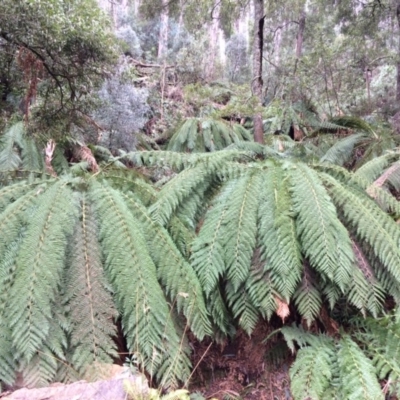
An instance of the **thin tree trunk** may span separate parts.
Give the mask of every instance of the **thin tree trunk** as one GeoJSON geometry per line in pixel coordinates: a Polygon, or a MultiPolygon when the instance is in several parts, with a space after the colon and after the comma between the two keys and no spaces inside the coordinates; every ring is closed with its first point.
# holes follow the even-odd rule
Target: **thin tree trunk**
{"type": "Polygon", "coordinates": [[[397,0],[396,14],[398,26],[398,41],[399,39],[398,48],[398,55],[399,59],[397,62],[397,72],[396,91],[396,100],[399,104],[400,102],[400,0],[397,0]]]}
{"type": "Polygon", "coordinates": [[[280,65],[281,43],[282,45],[282,27],[277,27],[275,32],[274,39],[274,62],[276,67],[279,67],[280,65]]]}
{"type": "Polygon", "coordinates": [[[168,34],[169,12],[169,0],[162,0],[162,8],[161,13],[160,26],[158,46],[158,59],[160,60],[164,59],[167,55],[168,43],[168,34]]]}
{"type": "MultiPolygon", "coordinates": [[[[264,11],[264,0],[253,0],[254,8],[254,33],[253,56],[253,68],[252,91],[254,96],[258,97],[260,107],[262,104],[262,98],[263,82],[262,78],[263,64],[263,50],[264,28],[264,22],[265,18],[264,11]]],[[[261,113],[257,113],[254,117],[254,140],[259,143],[264,143],[262,117],[261,113]]]]}
{"type": "Polygon", "coordinates": [[[208,60],[208,64],[206,72],[207,79],[210,81],[215,78],[215,68],[217,56],[219,45],[219,26],[221,6],[221,0],[214,0],[214,3],[211,15],[212,19],[211,23],[209,27],[209,34],[210,42],[208,60]]]}
{"type": "Polygon", "coordinates": [[[306,23],[306,14],[304,9],[299,20],[299,26],[296,43],[296,58],[294,71],[294,75],[296,74],[298,63],[302,55],[303,44],[305,27],[306,23]]]}

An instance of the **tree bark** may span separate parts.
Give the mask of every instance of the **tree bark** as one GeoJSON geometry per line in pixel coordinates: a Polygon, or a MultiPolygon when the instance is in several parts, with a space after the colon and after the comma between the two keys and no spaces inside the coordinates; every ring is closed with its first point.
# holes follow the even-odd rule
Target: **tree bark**
{"type": "Polygon", "coordinates": [[[298,63],[302,55],[303,44],[305,27],[306,23],[306,15],[305,10],[303,10],[299,20],[299,26],[296,43],[296,58],[294,71],[294,75],[296,74],[298,63]]]}
{"type": "Polygon", "coordinates": [[[215,76],[215,66],[217,57],[217,53],[219,48],[219,26],[221,6],[221,0],[214,0],[213,8],[211,14],[212,21],[209,27],[209,34],[210,42],[209,49],[208,64],[206,72],[207,80],[212,81],[215,76]]]}
{"type": "Polygon", "coordinates": [[[165,59],[167,55],[168,45],[168,34],[169,12],[169,0],[162,0],[162,6],[160,20],[160,26],[158,46],[158,59],[160,60],[165,59]]]}
{"type": "Polygon", "coordinates": [[[400,102],[400,0],[397,0],[396,12],[396,16],[398,25],[398,41],[399,39],[398,48],[398,52],[397,56],[398,56],[397,66],[397,70],[396,91],[396,100],[399,104],[400,102]]]}
{"type": "MultiPolygon", "coordinates": [[[[263,65],[263,50],[264,28],[264,22],[265,18],[264,11],[264,0],[253,0],[254,8],[254,33],[253,56],[253,68],[252,91],[253,95],[259,99],[259,106],[262,106],[262,99],[263,81],[262,77],[263,65]]],[[[256,113],[253,120],[254,122],[254,140],[259,143],[264,143],[262,117],[261,113],[256,113]]]]}

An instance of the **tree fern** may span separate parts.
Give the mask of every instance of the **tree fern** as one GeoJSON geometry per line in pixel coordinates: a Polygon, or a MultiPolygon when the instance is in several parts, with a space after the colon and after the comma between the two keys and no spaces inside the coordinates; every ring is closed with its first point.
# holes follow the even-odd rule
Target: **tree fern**
{"type": "Polygon", "coordinates": [[[244,128],[240,125],[236,124],[230,124],[222,120],[206,119],[188,118],[171,138],[166,149],[173,151],[202,152],[220,150],[227,147],[231,144],[241,141],[252,141],[252,135],[244,128]]]}
{"type": "MultiPolygon", "coordinates": [[[[383,399],[384,395],[379,384],[377,375],[378,371],[369,358],[369,353],[359,346],[349,334],[343,334],[337,338],[330,338],[324,335],[315,335],[295,327],[283,327],[281,331],[290,349],[296,351],[296,345],[301,348],[297,351],[297,357],[290,369],[291,388],[294,399],[330,399],[334,398],[347,399],[383,399]]],[[[369,333],[370,338],[375,337],[369,333]]]]}
{"type": "MultiPolygon", "coordinates": [[[[397,246],[399,227],[380,207],[377,201],[384,200],[384,209],[398,210],[397,200],[382,189],[372,195],[366,192],[369,186],[364,179],[332,164],[308,164],[280,155],[258,149],[256,153],[241,146],[242,150],[228,150],[207,155],[199,155],[193,163],[166,184],[157,195],[155,203],[151,207],[153,218],[166,226],[174,214],[186,220],[189,226],[195,227],[198,222],[198,209],[206,213],[197,227],[198,233],[191,246],[191,263],[208,297],[218,290],[227,301],[228,309],[238,322],[247,321],[243,328],[251,331],[257,316],[269,316],[279,308],[277,301],[294,302],[299,312],[309,323],[318,316],[323,301],[327,300],[332,309],[343,298],[363,312],[380,313],[386,293],[398,296],[400,287],[396,276],[400,273],[397,246]],[[255,270],[254,256],[258,252],[259,263],[255,270]],[[358,247],[353,247],[352,237],[358,243],[358,247]],[[269,288],[261,284],[265,278],[269,288]],[[243,297],[234,295],[239,290],[243,297]],[[372,271],[368,276],[368,264],[372,271]]],[[[222,318],[223,306],[221,302],[221,310],[211,309],[220,322],[229,320],[229,316],[222,318]]],[[[161,151],[156,159],[164,158],[161,151]]]]}
{"type": "Polygon", "coordinates": [[[43,385],[61,376],[69,380],[86,372],[89,364],[109,362],[116,356],[114,343],[116,311],[121,315],[123,330],[130,351],[136,353],[142,366],[165,386],[177,386],[179,381],[187,379],[190,373],[189,347],[185,338],[186,324],[200,339],[212,332],[200,285],[194,272],[170,237],[166,229],[153,220],[140,199],[148,203],[155,192],[143,183],[122,183],[118,173],[102,173],[94,177],[87,177],[80,172],[81,177],[67,176],[57,179],[35,180],[1,188],[2,198],[0,257],[3,262],[0,273],[0,280],[10,288],[4,291],[2,304],[7,305],[7,313],[0,310],[0,326],[4,327],[0,339],[0,362],[4,363],[0,377],[3,382],[12,383],[15,371],[22,369],[29,385],[43,385]]]}

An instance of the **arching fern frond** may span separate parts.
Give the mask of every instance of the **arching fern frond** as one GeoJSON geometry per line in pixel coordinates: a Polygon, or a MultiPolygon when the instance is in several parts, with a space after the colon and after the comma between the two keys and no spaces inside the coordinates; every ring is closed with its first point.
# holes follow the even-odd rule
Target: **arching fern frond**
{"type": "MultiPolygon", "coordinates": [[[[384,396],[377,378],[377,372],[368,356],[368,352],[358,346],[351,336],[347,334],[335,339],[322,335],[314,335],[300,328],[292,327],[283,327],[281,331],[290,349],[295,352],[295,341],[300,348],[297,353],[297,357],[290,370],[292,394],[295,400],[299,400],[307,398],[316,400],[328,398],[355,399],[383,399],[384,396]]],[[[373,336],[368,335],[371,339],[373,336]]]]}
{"type": "Polygon", "coordinates": [[[201,152],[221,150],[234,143],[242,141],[252,141],[252,136],[249,131],[237,124],[230,124],[223,120],[188,118],[171,138],[166,149],[173,151],[182,152],[201,152]]]}
{"type": "Polygon", "coordinates": [[[165,357],[169,358],[172,354],[166,352],[163,342],[164,333],[169,339],[169,345],[174,356],[179,348],[180,342],[172,323],[163,293],[157,281],[156,268],[148,252],[146,243],[137,220],[134,219],[122,197],[113,189],[107,189],[98,184],[94,183],[90,194],[100,221],[100,239],[106,251],[105,268],[111,282],[116,291],[116,297],[117,307],[121,315],[128,346],[133,350],[138,349],[141,354],[146,368],[154,375],[158,367],[163,361],[165,357]]]}
{"type": "Polygon", "coordinates": [[[331,147],[327,151],[321,158],[321,162],[326,162],[339,165],[341,166],[348,162],[351,156],[355,146],[357,144],[364,138],[364,134],[361,133],[351,135],[339,140],[331,147]]]}
{"type": "Polygon", "coordinates": [[[19,250],[17,259],[18,271],[10,293],[10,314],[9,318],[12,331],[13,344],[22,358],[29,362],[48,337],[52,314],[51,310],[56,288],[60,284],[65,258],[65,253],[67,238],[70,235],[76,204],[69,202],[71,194],[64,181],[59,181],[40,197],[40,201],[35,208],[29,210],[30,215],[23,242],[19,250]]]}
{"type": "Polygon", "coordinates": [[[73,326],[70,337],[71,347],[71,361],[77,371],[82,375],[86,372],[88,364],[93,365],[112,362],[112,358],[117,356],[115,346],[112,337],[116,335],[116,330],[113,322],[117,316],[110,290],[110,285],[106,279],[102,265],[100,244],[98,240],[98,228],[92,208],[84,193],[79,203],[81,215],[75,226],[72,243],[70,245],[69,265],[65,275],[68,297],[67,301],[71,309],[70,316],[73,326]]]}
{"type": "Polygon", "coordinates": [[[43,157],[38,149],[37,145],[33,139],[25,135],[25,126],[23,122],[18,122],[11,126],[0,138],[0,171],[6,171],[17,170],[19,167],[27,170],[38,171],[43,168],[43,157]]]}
{"type": "Polygon", "coordinates": [[[0,309],[0,359],[3,382],[12,383],[14,372],[23,369],[27,380],[31,385],[43,385],[58,377],[73,379],[74,374],[67,371],[86,372],[88,365],[111,361],[116,356],[114,343],[116,308],[121,316],[123,330],[130,352],[136,353],[141,364],[151,375],[157,376],[165,387],[175,386],[190,375],[190,348],[185,338],[185,332],[189,327],[200,339],[211,333],[211,325],[198,278],[173,242],[166,229],[153,220],[139,198],[148,203],[156,192],[138,183],[116,183],[115,175],[99,174],[90,177],[80,173],[79,177],[69,176],[51,180],[39,180],[2,188],[2,211],[0,215],[0,284],[6,288],[1,293],[4,310],[0,309]],[[60,363],[71,363],[67,368],[60,368],[60,363]]]}
{"type": "Polygon", "coordinates": [[[376,376],[375,371],[370,359],[364,354],[358,346],[349,336],[345,335],[339,343],[338,360],[341,378],[341,383],[342,387],[341,392],[342,398],[351,399],[360,399],[373,400],[384,399],[382,391],[376,376]]]}
{"type": "Polygon", "coordinates": [[[263,184],[260,188],[261,191],[259,196],[260,204],[258,213],[259,227],[259,239],[261,250],[261,257],[265,262],[265,270],[270,272],[270,275],[276,289],[284,299],[288,302],[295,291],[300,280],[302,267],[300,249],[294,217],[295,216],[289,193],[284,171],[278,166],[274,166],[269,168],[264,176],[263,184]]]}
{"type": "Polygon", "coordinates": [[[167,230],[152,220],[147,211],[133,196],[125,197],[126,202],[134,214],[142,224],[144,231],[144,235],[149,245],[150,253],[157,266],[157,275],[170,298],[172,302],[176,302],[178,311],[182,310],[189,324],[193,333],[201,340],[207,335],[211,335],[211,328],[207,313],[202,290],[196,274],[191,267],[181,255],[178,249],[170,237],[167,230]]]}
{"type": "Polygon", "coordinates": [[[353,256],[350,240],[346,230],[338,219],[335,208],[326,191],[320,182],[317,173],[300,164],[287,167],[292,168],[291,175],[291,187],[296,217],[296,227],[304,253],[310,261],[311,266],[318,270],[324,276],[335,283],[343,290],[350,284],[353,256]]]}
{"type": "Polygon", "coordinates": [[[367,182],[372,183],[384,170],[391,162],[399,158],[399,154],[391,152],[380,156],[381,157],[376,157],[362,165],[362,166],[355,171],[355,176],[360,177],[367,181],[367,182]]]}

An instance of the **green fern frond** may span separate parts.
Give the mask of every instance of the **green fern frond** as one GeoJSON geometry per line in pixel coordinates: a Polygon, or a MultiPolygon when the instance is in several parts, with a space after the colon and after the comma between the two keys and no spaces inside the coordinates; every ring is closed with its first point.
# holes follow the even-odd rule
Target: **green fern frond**
{"type": "Polygon", "coordinates": [[[321,338],[318,336],[311,333],[307,331],[301,326],[297,327],[294,323],[292,326],[284,326],[278,331],[281,332],[285,340],[287,345],[293,354],[296,352],[296,343],[301,349],[308,346],[319,345],[321,342],[321,338]]]}
{"type": "Polygon", "coordinates": [[[300,250],[294,218],[294,213],[287,184],[286,184],[284,171],[279,166],[275,166],[268,169],[264,176],[263,184],[260,187],[260,203],[258,215],[259,224],[258,231],[260,245],[262,250],[260,255],[265,261],[265,270],[269,271],[275,288],[282,297],[288,302],[295,291],[300,280],[302,267],[300,250]]]}
{"type": "Polygon", "coordinates": [[[256,217],[258,213],[254,209],[256,203],[253,198],[257,193],[249,194],[249,191],[256,192],[260,183],[251,176],[245,176],[240,180],[232,180],[214,200],[200,231],[193,243],[192,250],[192,264],[199,277],[204,290],[207,295],[213,290],[221,276],[227,272],[234,275],[241,274],[234,285],[238,285],[245,280],[248,272],[255,242],[256,217]],[[243,239],[247,240],[247,247],[244,254],[239,254],[239,248],[242,244],[240,235],[243,233],[247,236],[243,239]],[[247,224],[245,229],[237,230],[235,226],[243,222],[247,224]],[[237,187],[241,187],[241,192],[236,196],[237,187]],[[243,217],[243,213],[251,216],[247,219],[243,217]],[[232,266],[241,266],[237,271],[232,266]],[[246,200],[250,201],[250,205],[246,206],[246,200]],[[240,236],[234,237],[235,233],[240,236]]]}
{"type": "Polygon", "coordinates": [[[319,313],[322,304],[322,300],[320,292],[317,287],[314,275],[310,268],[306,265],[305,265],[302,279],[298,287],[297,291],[293,294],[293,299],[299,312],[307,322],[309,324],[314,320],[319,313]]]}
{"type": "MultiPolygon", "coordinates": [[[[300,348],[297,353],[297,357],[290,370],[292,393],[295,399],[383,399],[383,393],[377,379],[378,365],[375,360],[371,362],[372,354],[376,354],[385,336],[384,329],[380,332],[373,329],[369,331],[369,321],[377,321],[371,319],[355,321],[357,343],[362,343],[361,349],[349,334],[344,334],[339,338],[333,339],[321,334],[317,335],[305,331],[300,327],[284,327],[280,329],[289,348],[294,352],[297,344],[300,348]],[[370,353],[369,347],[374,350],[370,353]]],[[[386,373],[380,377],[385,378],[390,370],[385,368],[391,361],[384,366],[386,373]]]]}
{"type": "Polygon", "coordinates": [[[353,240],[352,241],[353,249],[355,257],[356,267],[353,271],[353,277],[352,282],[348,295],[349,301],[365,314],[365,310],[370,311],[372,315],[377,316],[381,310],[384,300],[384,289],[378,281],[372,268],[360,245],[353,240]]]}
{"type": "Polygon", "coordinates": [[[324,175],[323,178],[329,186],[329,191],[337,207],[341,210],[341,214],[345,223],[354,228],[358,239],[367,243],[375,255],[398,283],[400,276],[400,253],[398,248],[398,244],[400,239],[400,230],[394,221],[384,213],[382,213],[378,206],[371,200],[365,196],[360,196],[354,189],[346,188],[341,184],[328,175],[324,175]]]}
{"type": "Polygon", "coordinates": [[[75,227],[69,258],[69,267],[65,284],[71,311],[69,316],[73,322],[70,328],[70,337],[72,352],[71,362],[75,369],[83,375],[86,371],[88,365],[99,363],[112,363],[112,358],[117,356],[114,342],[111,338],[117,334],[113,322],[117,316],[113,303],[109,285],[104,275],[101,260],[101,249],[97,237],[98,228],[93,213],[84,194],[80,202],[81,215],[75,227]]]}
{"type": "Polygon", "coordinates": [[[194,334],[201,340],[207,335],[211,334],[211,328],[204,301],[202,288],[196,275],[191,267],[182,256],[170,237],[167,230],[152,220],[144,207],[135,200],[133,196],[125,197],[127,204],[133,212],[142,223],[144,235],[149,245],[150,254],[157,267],[157,275],[172,301],[176,302],[178,311],[182,310],[194,334]]]}
{"type": "Polygon", "coordinates": [[[342,127],[349,128],[358,131],[365,132],[371,135],[375,135],[375,133],[372,127],[372,126],[362,119],[354,116],[349,116],[343,115],[345,116],[334,117],[336,118],[331,118],[329,122],[339,126],[342,127]]]}
{"type": "Polygon", "coordinates": [[[57,367],[57,360],[55,356],[47,346],[43,345],[27,364],[22,363],[21,367],[22,367],[24,385],[31,388],[36,387],[43,387],[47,386],[52,382],[53,382],[56,375],[57,367]]]}
{"type": "Polygon", "coordinates": [[[38,171],[42,170],[44,166],[43,157],[37,146],[36,142],[31,138],[27,137],[24,141],[24,145],[22,148],[21,153],[22,161],[22,165],[24,169],[34,171],[38,171]]]}
{"type": "Polygon", "coordinates": [[[190,227],[193,229],[189,229],[186,224],[182,221],[182,219],[177,216],[171,218],[171,220],[167,228],[170,235],[173,241],[181,253],[186,259],[190,259],[190,245],[195,239],[194,227],[190,227]]]}
{"type": "Polygon", "coordinates": [[[40,188],[41,184],[44,188],[46,181],[42,180],[33,180],[33,182],[27,182],[25,181],[8,186],[3,186],[5,187],[0,188],[0,213],[8,206],[13,202],[19,199],[29,192],[33,190],[35,187],[39,186],[37,189],[37,195],[43,191],[43,188],[40,188]]]}
{"type": "Polygon", "coordinates": [[[368,356],[371,358],[377,375],[380,380],[386,379],[390,389],[389,392],[395,394],[399,394],[400,365],[398,360],[400,355],[400,325],[391,314],[384,317],[377,319],[368,318],[363,320],[359,319],[355,319],[355,330],[354,334],[358,341],[362,343],[368,356]]]}
{"type": "Polygon", "coordinates": [[[116,294],[116,301],[117,307],[122,317],[123,328],[127,339],[128,348],[133,352],[139,352],[145,368],[153,375],[166,360],[170,363],[180,363],[183,369],[175,368],[168,372],[167,380],[183,379],[189,375],[188,367],[190,363],[180,347],[180,339],[169,316],[169,312],[165,298],[158,282],[156,268],[147,250],[146,241],[139,223],[132,215],[122,196],[116,191],[110,188],[106,189],[94,181],[89,195],[95,206],[96,212],[100,221],[100,238],[105,250],[105,268],[116,294]]]}
{"type": "Polygon", "coordinates": [[[24,133],[25,128],[23,122],[18,122],[10,127],[1,138],[0,147],[0,170],[12,170],[16,169],[20,166],[21,162],[21,158],[17,147],[21,141],[24,133]]]}
{"type": "Polygon", "coordinates": [[[1,367],[0,372],[0,380],[8,385],[12,385],[16,377],[17,365],[14,355],[14,350],[11,339],[11,330],[9,326],[8,312],[9,302],[8,294],[11,289],[14,280],[17,267],[16,262],[17,255],[19,250],[23,235],[21,234],[15,241],[11,243],[3,254],[3,257],[0,263],[0,363],[1,367]]]}
{"type": "Polygon", "coordinates": [[[371,361],[361,350],[355,342],[346,334],[339,342],[338,360],[341,378],[341,394],[343,399],[357,399],[374,400],[385,399],[383,394],[375,373],[375,370],[371,361]]]}
{"type": "Polygon", "coordinates": [[[207,304],[211,320],[215,327],[218,333],[222,333],[223,336],[227,336],[233,324],[232,323],[231,315],[226,304],[222,296],[220,289],[217,286],[208,296],[207,300],[207,304]]]}
{"type": "Polygon", "coordinates": [[[399,155],[396,153],[391,152],[380,156],[381,157],[376,157],[362,165],[362,166],[355,171],[354,176],[363,178],[366,182],[372,183],[392,161],[398,159],[399,155]]]}
{"type": "Polygon", "coordinates": [[[253,331],[259,319],[260,315],[259,309],[255,307],[251,300],[251,298],[244,285],[238,288],[235,287],[232,283],[228,282],[226,288],[227,303],[228,303],[232,311],[234,318],[237,318],[239,326],[248,334],[250,335],[253,331]]]}
{"type": "Polygon", "coordinates": [[[314,164],[314,166],[317,170],[326,172],[337,179],[347,187],[350,186],[359,191],[365,191],[367,195],[375,201],[377,205],[379,205],[382,210],[391,214],[397,218],[400,217],[400,202],[388,191],[376,185],[371,184],[370,180],[364,179],[364,176],[361,176],[356,173],[351,173],[343,168],[330,165],[314,164]]]}
{"type": "Polygon", "coordinates": [[[271,273],[263,271],[262,265],[258,266],[253,264],[245,284],[245,289],[248,294],[250,301],[264,318],[270,319],[272,315],[276,310],[277,306],[275,298],[277,294],[274,288],[274,284],[271,278],[271,273]]]}
{"type": "Polygon", "coordinates": [[[336,357],[336,350],[333,342],[327,338],[320,335],[314,342],[312,346],[303,347],[297,352],[296,359],[290,369],[291,387],[291,391],[294,398],[301,400],[306,398],[312,400],[318,400],[323,398],[323,395],[329,387],[332,379],[333,364],[337,362],[336,357]]]}
{"type": "Polygon", "coordinates": [[[244,176],[236,181],[235,186],[235,195],[228,199],[228,206],[226,214],[226,223],[221,231],[223,247],[225,252],[225,259],[227,274],[227,278],[236,290],[246,279],[249,272],[249,267],[256,243],[257,227],[257,216],[259,188],[262,182],[260,174],[254,174],[252,175],[244,176]]]}
{"type": "Polygon", "coordinates": [[[322,162],[326,162],[336,164],[341,166],[347,162],[348,162],[354,149],[355,145],[356,145],[366,136],[362,133],[350,135],[338,141],[331,147],[327,151],[320,160],[322,162]]]}
{"type": "Polygon", "coordinates": [[[0,171],[16,170],[21,167],[28,170],[37,171],[43,169],[43,157],[38,149],[37,145],[33,139],[25,135],[25,126],[23,122],[18,122],[11,126],[0,139],[0,171]]]}
{"type": "Polygon", "coordinates": [[[299,164],[295,166],[289,165],[293,206],[296,213],[296,226],[298,234],[304,253],[308,258],[312,267],[317,270],[324,276],[338,285],[344,291],[351,281],[353,254],[350,239],[346,230],[337,218],[336,210],[317,174],[306,166],[299,164]]]}
{"type": "Polygon", "coordinates": [[[60,181],[47,190],[40,198],[40,202],[29,217],[29,221],[26,231],[26,236],[21,246],[18,256],[18,272],[10,296],[10,324],[13,334],[13,344],[23,359],[30,362],[35,353],[40,349],[48,337],[52,314],[51,309],[55,291],[60,282],[64,263],[67,238],[71,231],[75,203],[70,204],[71,194],[64,181],[60,181]]]}
{"type": "Polygon", "coordinates": [[[224,164],[224,162],[252,158],[253,154],[245,149],[244,151],[238,151],[232,147],[213,153],[198,153],[194,154],[169,151],[144,151],[127,153],[122,158],[132,162],[135,165],[139,167],[146,166],[150,167],[154,166],[161,167],[166,166],[176,171],[180,171],[186,168],[195,166],[200,163],[206,169],[210,168],[214,170],[224,164]]]}
{"type": "Polygon", "coordinates": [[[211,152],[225,148],[233,143],[246,140],[251,141],[253,136],[244,128],[240,125],[236,124],[229,124],[223,120],[205,119],[191,118],[186,120],[179,130],[173,135],[168,144],[167,150],[179,152],[203,152],[207,151],[211,152]]]}
{"type": "Polygon", "coordinates": [[[154,220],[161,224],[166,225],[174,212],[186,199],[190,197],[190,193],[201,184],[209,182],[210,173],[199,167],[194,167],[186,170],[179,174],[176,178],[165,185],[158,196],[159,200],[150,208],[154,220]]]}

